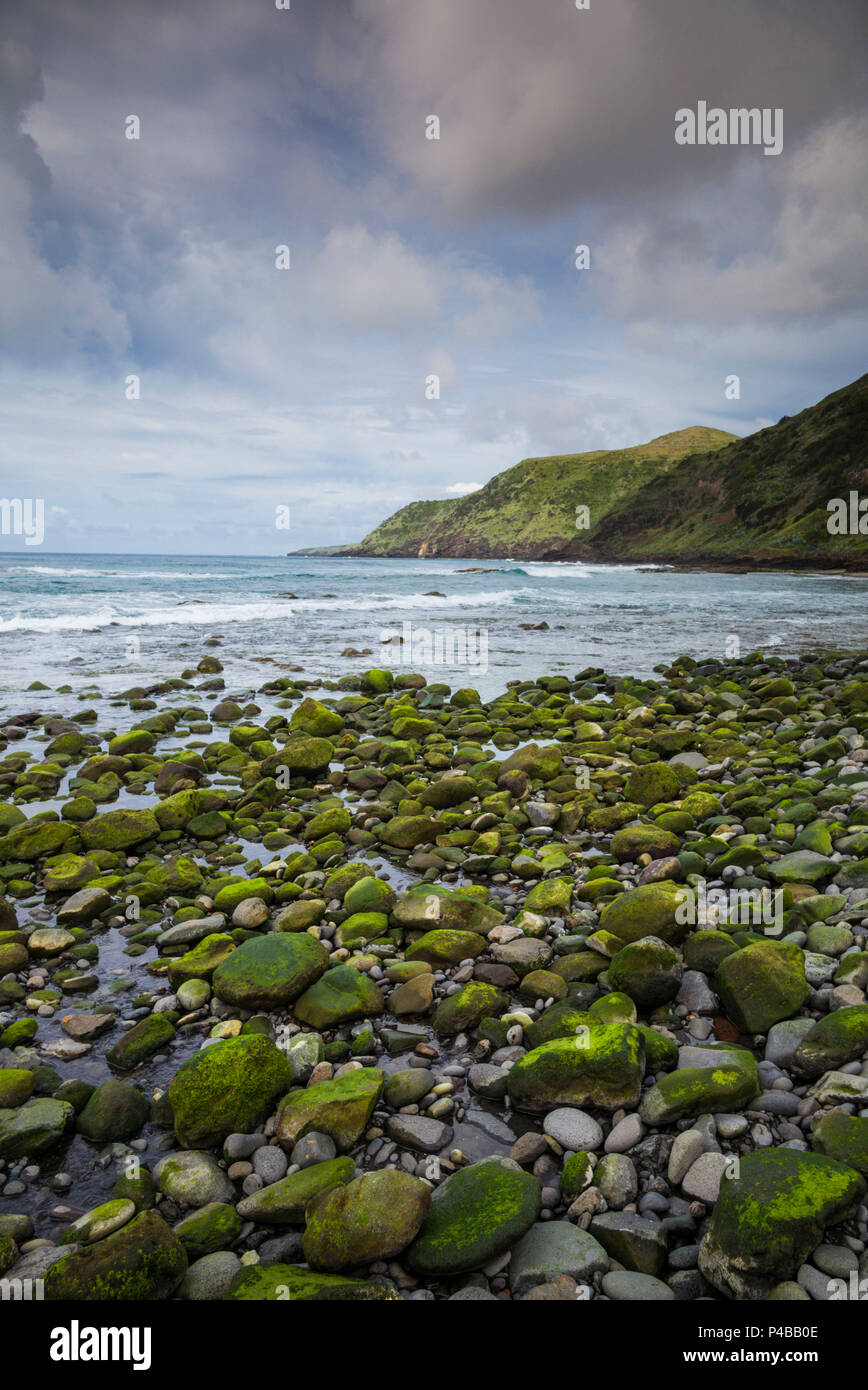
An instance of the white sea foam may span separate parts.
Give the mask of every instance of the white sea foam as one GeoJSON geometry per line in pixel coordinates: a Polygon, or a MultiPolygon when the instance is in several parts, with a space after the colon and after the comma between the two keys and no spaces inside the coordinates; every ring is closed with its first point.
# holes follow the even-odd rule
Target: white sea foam
{"type": "Polygon", "coordinates": [[[86,613],[65,613],[42,616],[19,612],[6,619],[0,619],[0,632],[32,631],[37,632],[81,631],[116,626],[128,628],[192,625],[201,626],[249,622],[284,622],[304,613],[329,612],[334,614],[415,610],[444,612],[449,609],[474,609],[496,607],[512,604],[517,598],[538,596],[533,588],[448,595],[442,599],[419,593],[400,595],[369,594],[353,597],[317,598],[293,600],[264,600],[256,602],[181,602],[171,607],[146,608],[137,613],[125,612],[109,604],[86,613]]]}

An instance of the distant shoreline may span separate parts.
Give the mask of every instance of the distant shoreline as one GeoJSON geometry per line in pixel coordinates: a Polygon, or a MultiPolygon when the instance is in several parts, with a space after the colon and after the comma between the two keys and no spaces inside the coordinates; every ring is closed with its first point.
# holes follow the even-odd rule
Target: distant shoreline
{"type": "Polygon", "coordinates": [[[320,547],[287,552],[285,558],[299,557],[355,560],[359,559],[388,560],[462,560],[482,564],[511,561],[518,563],[557,563],[567,565],[614,565],[650,573],[728,573],[739,574],[762,573],[786,573],[835,577],[868,576],[868,556],[850,566],[826,565],[815,559],[802,564],[792,561],[776,563],[771,559],[756,564],[748,561],[678,560],[613,557],[602,556],[565,558],[556,554],[488,556],[443,554],[422,556],[412,553],[383,555],[373,552],[350,552],[339,548],[320,547]]]}

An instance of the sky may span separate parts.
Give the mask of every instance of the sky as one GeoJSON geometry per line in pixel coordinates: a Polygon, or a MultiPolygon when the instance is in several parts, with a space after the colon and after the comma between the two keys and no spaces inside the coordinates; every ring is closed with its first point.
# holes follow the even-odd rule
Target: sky
{"type": "MultiPolygon", "coordinates": [[[[864,59],[868,11],[860,0],[588,0],[402,0],[230,0],[0,0],[0,496],[44,499],[47,552],[266,555],[359,539],[390,512],[416,499],[461,495],[524,457],[631,445],[696,423],[747,434],[808,406],[865,372],[868,151],[864,59]],[[782,111],[783,150],[768,156],[761,145],[676,144],[676,111],[700,104],[782,111]],[[578,269],[576,247],[587,246],[588,267],[578,269]]],[[[24,549],[23,537],[0,536],[0,550],[24,549]]]]}

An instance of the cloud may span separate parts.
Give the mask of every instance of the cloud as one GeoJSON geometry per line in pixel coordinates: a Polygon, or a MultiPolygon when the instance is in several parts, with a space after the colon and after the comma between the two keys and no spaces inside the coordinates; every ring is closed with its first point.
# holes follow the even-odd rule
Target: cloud
{"type": "Polygon", "coordinates": [[[485,485],[483,483],[475,482],[456,482],[446,487],[445,490],[448,494],[456,496],[464,496],[479,490],[485,485]]]}

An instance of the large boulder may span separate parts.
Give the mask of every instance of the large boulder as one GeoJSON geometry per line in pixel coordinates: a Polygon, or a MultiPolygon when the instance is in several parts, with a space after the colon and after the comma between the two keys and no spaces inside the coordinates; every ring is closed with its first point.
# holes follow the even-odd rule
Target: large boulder
{"type": "Polygon", "coordinates": [[[87,850],[126,850],[158,836],[161,828],[154,814],[149,808],[128,810],[120,809],[104,813],[81,825],[79,831],[82,842],[87,850]]]}
{"type": "MultiPolygon", "coordinates": [[[[319,1030],[373,1015],[382,1013],[384,1006],[383,996],[374,981],[365,973],[345,963],[328,970],[295,1001],[294,1014],[299,1021],[319,1030]]],[[[312,939],[291,935],[286,940],[312,939]]]]}
{"type": "Polygon", "coordinates": [[[509,1072],[508,1091],[512,1106],[541,1114],[562,1106],[593,1104],[610,1111],[636,1107],[640,1098],[645,1058],[645,1043],[642,1033],[630,1024],[594,1024],[580,1024],[576,1036],[556,1038],[540,1045],[520,1058],[509,1072]]]}
{"type": "Polygon", "coordinates": [[[538,1218],[542,1192],[539,1180],[510,1159],[488,1158],[455,1172],[435,1190],[427,1216],[407,1257],[412,1268],[424,1276],[441,1277],[463,1273],[480,1268],[508,1250],[527,1232],[538,1218]]]}
{"type": "Polygon", "coordinates": [[[224,959],[214,972],[212,981],[215,994],[225,1002],[251,1011],[276,1009],[297,998],[323,974],[328,964],[329,953],[321,943],[308,933],[271,933],[246,941],[224,959]]]}
{"type": "Polygon", "coordinates": [[[431,1203],[431,1190],[428,1184],[398,1168],[363,1174],[348,1184],[335,1187],[313,1198],[308,1208],[302,1248],[307,1264],[313,1269],[337,1272],[398,1255],[415,1238],[431,1203]]]}
{"type": "Polygon", "coordinates": [[[676,944],[682,940],[689,926],[696,923],[695,898],[692,890],[671,880],[663,880],[640,886],[618,896],[604,908],[600,920],[600,927],[616,936],[626,944],[648,936],[654,936],[669,944],[676,944]]]}
{"type": "Polygon", "coordinates": [[[742,948],[720,961],[715,977],[715,986],[728,1018],[745,1033],[765,1033],[775,1023],[792,1017],[809,997],[810,988],[805,978],[804,957],[800,947],[788,942],[761,941],[742,948]]]}
{"type": "Polygon", "coordinates": [[[863,1178],[851,1168],[823,1155],[778,1147],[750,1154],[741,1159],[738,1176],[723,1179],[710,1226],[700,1246],[699,1266],[704,1278],[727,1297],[743,1300],[764,1300],[778,1282],[793,1279],[799,1268],[822,1239],[826,1227],[840,1223],[863,1201],[867,1187],[863,1178]]]}
{"type": "Polygon", "coordinates": [[[44,1275],[44,1297],[51,1301],[152,1301],[170,1298],[187,1271],[187,1256],[183,1245],[167,1224],[157,1213],[150,1211],[139,1214],[121,1229],[90,1245],[73,1249],[53,1263],[44,1275]]]}
{"type": "Polygon", "coordinates": [[[292,1085],[292,1067],[287,1058],[265,1036],[250,1034],[216,1042],[201,1050],[179,1068],[167,1091],[174,1118],[175,1133],[180,1144],[188,1148],[205,1148],[219,1145],[231,1132],[251,1133],[269,1115],[277,1099],[292,1085]]]}

